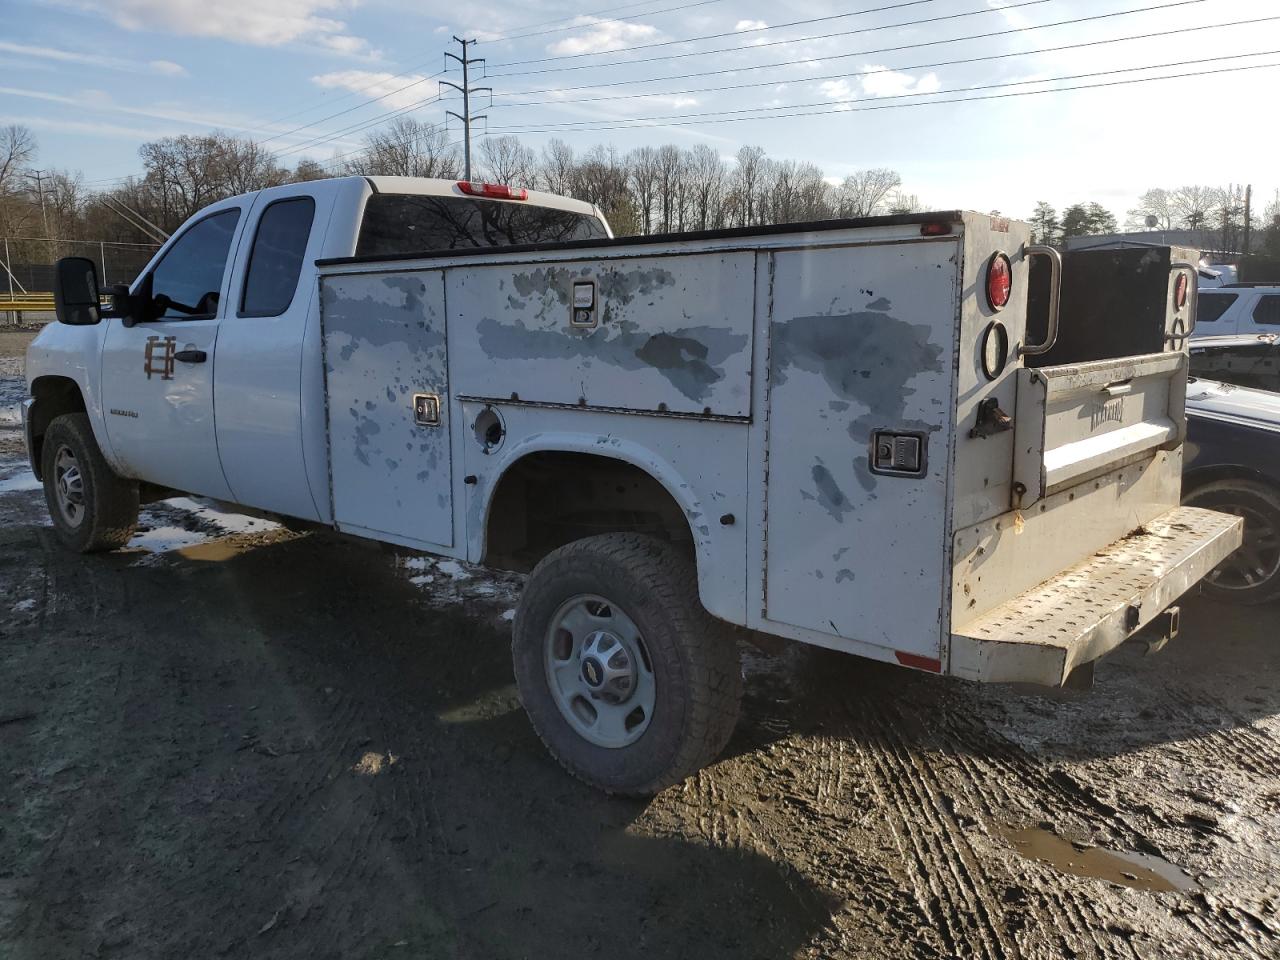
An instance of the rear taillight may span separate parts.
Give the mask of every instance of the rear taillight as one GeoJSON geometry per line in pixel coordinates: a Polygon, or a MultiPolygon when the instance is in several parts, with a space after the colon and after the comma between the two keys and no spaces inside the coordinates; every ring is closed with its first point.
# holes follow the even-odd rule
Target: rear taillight
{"type": "Polygon", "coordinates": [[[1007,304],[1010,298],[1012,286],[1012,267],[1008,256],[1001,252],[997,252],[990,259],[987,270],[986,285],[986,291],[988,303],[991,309],[997,311],[1003,309],[1007,304]]]}
{"type": "Polygon", "coordinates": [[[1175,282],[1174,297],[1175,310],[1181,310],[1186,306],[1188,295],[1188,275],[1184,272],[1179,272],[1175,282]]]}
{"type": "Polygon", "coordinates": [[[457,186],[463,193],[473,196],[482,196],[488,198],[525,201],[529,198],[527,189],[498,184],[464,181],[457,181],[457,186]]]}

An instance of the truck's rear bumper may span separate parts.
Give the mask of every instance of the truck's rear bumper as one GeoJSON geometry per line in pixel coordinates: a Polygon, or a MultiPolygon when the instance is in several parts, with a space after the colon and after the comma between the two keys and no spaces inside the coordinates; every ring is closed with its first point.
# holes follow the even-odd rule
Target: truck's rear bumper
{"type": "Polygon", "coordinates": [[[1153,619],[1240,545],[1243,521],[1234,516],[1192,507],[1179,507],[1161,515],[1136,532],[1116,542],[1067,570],[952,631],[949,673],[963,678],[990,682],[1023,682],[1054,686],[1062,685],[1073,668],[1102,656],[1153,619]]]}

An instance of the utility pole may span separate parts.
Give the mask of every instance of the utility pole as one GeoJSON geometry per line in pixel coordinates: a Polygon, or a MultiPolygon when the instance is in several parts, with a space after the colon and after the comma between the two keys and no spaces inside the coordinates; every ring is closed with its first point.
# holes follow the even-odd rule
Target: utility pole
{"type": "Polygon", "coordinates": [[[473,121],[486,119],[485,115],[472,116],[470,104],[471,93],[486,92],[492,93],[492,87],[470,87],[469,66],[484,63],[484,58],[472,58],[468,56],[468,46],[476,44],[476,40],[466,40],[455,36],[452,38],[462,46],[462,53],[460,57],[451,53],[445,53],[446,57],[456,60],[462,67],[462,86],[446,81],[440,81],[440,85],[449,87],[462,93],[463,103],[463,110],[462,114],[446,110],[446,114],[456,117],[463,123],[464,133],[464,178],[471,181],[471,125],[473,121]]]}
{"type": "Polygon", "coordinates": [[[1244,214],[1242,250],[1243,255],[1247,257],[1250,253],[1251,201],[1251,195],[1252,189],[1251,184],[1246,185],[1244,201],[1244,214]]]}
{"type": "Polygon", "coordinates": [[[46,175],[45,171],[32,169],[28,175],[34,177],[36,181],[43,223],[44,231],[46,238],[50,238],[46,207],[43,189],[43,180],[46,175]]]}

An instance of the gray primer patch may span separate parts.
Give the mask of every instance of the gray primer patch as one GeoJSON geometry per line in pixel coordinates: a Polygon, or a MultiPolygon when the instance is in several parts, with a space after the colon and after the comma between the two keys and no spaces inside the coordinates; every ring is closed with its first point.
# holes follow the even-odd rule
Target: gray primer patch
{"type": "Polygon", "coordinates": [[[610,328],[601,327],[586,335],[567,326],[553,330],[532,330],[517,324],[504,324],[488,316],[478,321],[477,330],[480,348],[489,358],[510,360],[557,359],[598,360],[626,370],[656,369],[685,397],[698,402],[704,401],[715,384],[724,378],[723,363],[746,348],[749,337],[727,328],[707,326],[669,330],[651,334],[639,331],[634,323],[619,321],[610,328]]]}
{"type": "Polygon", "coordinates": [[[891,309],[891,301],[882,296],[867,304],[866,309],[876,311],[887,311],[891,309]]]}
{"type": "Polygon", "coordinates": [[[856,574],[848,568],[843,568],[836,572],[835,582],[839,583],[847,581],[852,581],[856,579],[856,574]]]}
{"type": "Polygon", "coordinates": [[[840,489],[830,471],[823,464],[819,463],[812,468],[812,476],[818,492],[818,503],[838,522],[843,522],[844,514],[849,512],[853,509],[848,499],[840,489]]]}
{"type": "MultiPolygon", "coordinates": [[[[940,425],[905,419],[907,398],[915,391],[906,384],[919,373],[942,372],[943,347],[930,341],[932,329],[928,324],[912,324],[879,312],[861,311],[853,313],[799,317],[774,325],[772,333],[771,380],[777,386],[785,385],[790,367],[819,374],[838,397],[865,407],[867,411],[850,422],[847,432],[861,450],[869,441],[871,429],[884,427],[935,432],[940,425]]],[[[854,458],[854,468],[860,484],[868,491],[874,488],[877,477],[869,471],[865,454],[854,458]]]]}

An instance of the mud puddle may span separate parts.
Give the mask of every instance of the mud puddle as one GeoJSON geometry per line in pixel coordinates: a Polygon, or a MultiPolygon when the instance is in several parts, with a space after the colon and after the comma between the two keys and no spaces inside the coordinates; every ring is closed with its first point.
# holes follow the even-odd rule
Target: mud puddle
{"type": "Polygon", "coordinates": [[[1006,828],[1000,832],[1024,858],[1038,861],[1066,874],[1102,880],[1134,889],[1152,892],[1185,892],[1199,889],[1199,885],[1179,867],[1157,856],[1129,851],[1114,851],[1072,842],[1041,826],[1019,829],[1006,828]]]}

